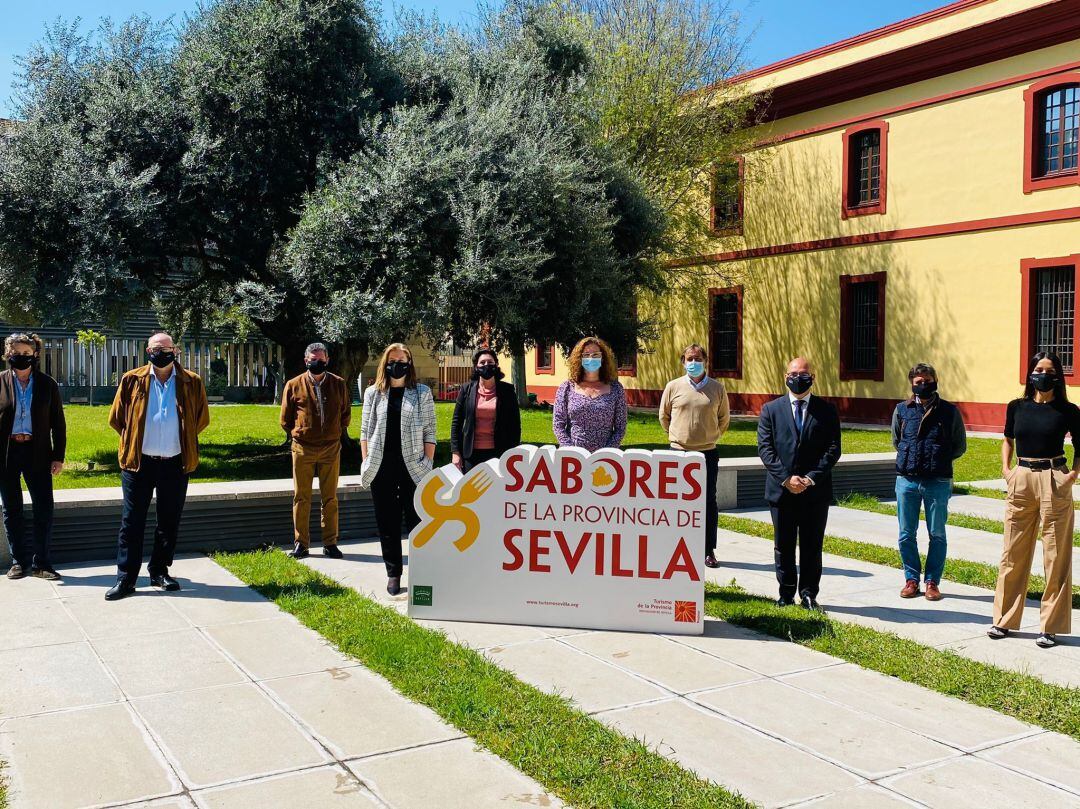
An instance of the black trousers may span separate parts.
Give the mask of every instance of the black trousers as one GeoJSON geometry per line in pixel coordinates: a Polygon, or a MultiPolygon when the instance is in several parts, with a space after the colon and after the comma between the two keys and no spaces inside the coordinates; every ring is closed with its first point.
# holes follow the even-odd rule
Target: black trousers
{"type": "Polygon", "coordinates": [[[151,501],[156,492],[156,513],[157,521],[152,552],[148,565],[148,573],[152,576],[165,574],[172,563],[177,542],[179,525],[185,503],[189,476],[183,472],[182,460],[180,455],[162,460],[142,456],[139,471],[123,471],[121,477],[123,497],[123,508],[119,536],[118,559],[118,577],[135,584],[142,565],[146,518],[151,501]]]}
{"type": "Polygon", "coordinates": [[[462,472],[466,473],[476,466],[482,464],[491,459],[501,457],[495,448],[490,449],[474,449],[472,455],[467,458],[462,457],[462,472]]]}
{"type": "Polygon", "coordinates": [[[3,518],[12,560],[24,568],[51,569],[50,548],[54,507],[52,474],[49,467],[35,468],[33,461],[33,441],[19,442],[11,440],[5,469],[0,478],[0,499],[3,505],[3,518]],[[27,541],[25,526],[23,496],[21,484],[24,478],[33,506],[33,542],[27,541]]]}
{"type": "Polygon", "coordinates": [[[413,505],[413,499],[416,487],[401,458],[384,457],[371,485],[371,489],[377,528],[380,537],[382,554],[388,577],[401,577],[403,570],[403,560],[401,541],[403,530],[410,531],[419,521],[413,505]]]}
{"type": "Polygon", "coordinates": [[[720,452],[718,447],[704,452],[706,468],[706,523],[705,527],[706,547],[706,555],[714,554],[717,543],[717,529],[718,515],[717,496],[718,462],[720,458],[720,452]]]}
{"type": "Polygon", "coordinates": [[[793,600],[796,594],[818,597],[822,568],[822,547],[828,517],[829,501],[822,499],[800,501],[801,495],[787,495],[781,505],[770,507],[774,530],[774,559],[780,596],[793,600]],[[796,565],[796,543],[799,548],[799,559],[796,565]]]}

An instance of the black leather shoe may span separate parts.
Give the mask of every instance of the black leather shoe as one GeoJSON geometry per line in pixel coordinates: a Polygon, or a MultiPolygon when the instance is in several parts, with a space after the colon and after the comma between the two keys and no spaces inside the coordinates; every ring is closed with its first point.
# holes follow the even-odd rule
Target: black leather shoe
{"type": "Polygon", "coordinates": [[[777,607],[787,607],[794,606],[795,602],[793,599],[781,596],[777,599],[776,604],[777,607]]]}
{"type": "Polygon", "coordinates": [[[160,575],[151,575],[150,580],[151,586],[169,592],[173,592],[181,590],[181,584],[167,573],[160,575]]]}
{"type": "Polygon", "coordinates": [[[324,556],[335,559],[339,559],[343,558],[343,554],[339,548],[335,545],[334,545],[324,547],[323,552],[324,556]]]}
{"type": "Polygon", "coordinates": [[[388,577],[387,589],[388,595],[395,596],[401,592],[400,581],[400,577],[388,577]]]}
{"type": "Polygon", "coordinates": [[[714,553],[710,553],[706,555],[705,562],[705,566],[709,568],[719,568],[720,564],[715,557],[714,553]]]}
{"type": "Polygon", "coordinates": [[[309,557],[309,550],[298,543],[295,543],[292,551],[288,555],[295,559],[303,559],[309,557]]]}
{"type": "Polygon", "coordinates": [[[814,597],[807,594],[803,594],[801,600],[801,606],[805,609],[816,612],[824,612],[814,597]]]}
{"type": "Polygon", "coordinates": [[[105,599],[109,601],[118,600],[134,594],[137,591],[135,585],[121,578],[117,583],[106,592],[105,599]]]}

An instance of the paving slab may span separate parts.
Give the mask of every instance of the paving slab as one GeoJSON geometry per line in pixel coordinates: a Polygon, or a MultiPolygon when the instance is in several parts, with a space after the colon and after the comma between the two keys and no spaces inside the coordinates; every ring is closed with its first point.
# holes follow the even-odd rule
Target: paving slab
{"type": "Polygon", "coordinates": [[[166,602],[168,596],[158,593],[133,595],[118,601],[105,601],[102,592],[95,596],[64,598],[62,602],[89,638],[130,637],[188,628],[190,624],[166,602]]]}
{"type": "Polygon", "coordinates": [[[1048,783],[1065,788],[1080,795],[1080,742],[1070,737],[1057,733],[1045,732],[1038,735],[996,747],[981,754],[986,759],[1023,772],[1048,783]]]}
{"type": "Polygon", "coordinates": [[[1080,664],[1062,655],[1038,648],[1034,643],[1038,632],[1030,631],[1013,633],[1008,638],[993,641],[984,634],[970,639],[945,644],[940,647],[965,657],[1005,669],[1033,676],[1044,681],[1068,687],[1080,687],[1080,664]]]}
{"type": "Polygon", "coordinates": [[[499,647],[546,638],[551,636],[542,629],[537,627],[489,623],[445,621],[433,620],[419,620],[415,622],[424,627],[442,632],[452,642],[478,650],[494,647],[499,647]]]}
{"type": "Polygon", "coordinates": [[[7,720],[3,725],[0,742],[12,809],[58,809],[137,801],[180,792],[180,784],[129,707],[123,703],[7,720]]]}
{"type": "Polygon", "coordinates": [[[832,794],[826,797],[791,806],[791,809],[838,809],[905,809],[909,807],[921,807],[925,805],[916,803],[896,793],[871,783],[867,783],[856,787],[832,794]]]}
{"type": "Polygon", "coordinates": [[[80,626],[68,613],[59,599],[11,603],[4,606],[0,613],[3,617],[3,630],[0,634],[0,650],[16,649],[43,645],[70,643],[85,640],[86,636],[80,626]]]}
{"type": "Polygon", "coordinates": [[[55,589],[51,583],[45,580],[30,576],[17,580],[9,580],[5,578],[0,578],[0,605],[5,605],[30,601],[37,601],[56,598],[57,594],[55,589]]]}
{"type": "Polygon", "coordinates": [[[379,809],[379,804],[370,792],[353,774],[341,767],[326,767],[196,792],[194,796],[199,805],[205,809],[256,809],[260,807],[303,807],[307,809],[379,809]]]}
{"type": "Polygon", "coordinates": [[[169,598],[172,607],[194,625],[201,627],[260,620],[281,617],[281,612],[277,606],[249,588],[236,578],[233,584],[219,584],[196,581],[187,582],[181,592],[164,594],[162,598],[169,598]]]}
{"type": "Polygon", "coordinates": [[[662,636],[627,632],[591,632],[566,638],[565,643],[602,659],[606,662],[657,684],[666,689],[679,694],[723,686],[759,678],[758,674],[750,669],[728,663],[685,645],[678,644],[662,636]]]}
{"type": "Polygon", "coordinates": [[[311,737],[283,712],[255,684],[241,684],[141,698],[132,702],[149,729],[158,738],[186,785],[192,788],[204,787],[239,778],[262,775],[325,763],[327,758],[311,737]]]}
{"type": "Polygon", "coordinates": [[[120,701],[124,696],[109,675],[88,642],[82,642],[0,651],[0,718],[33,714],[120,701]]]}
{"type": "Polygon", "coordinates": [[[868,714],[773,680],[763,680],[716,691],[693,695],[692,700],[771,735],[777,736],[796,746],[804,747],[869,779],[876,779],[901,770],[930,763],[956,755],[955,750],[868,714]]]}
{"type": "Polygon", "coordinates": [[[737,791],[750,800],[768,806],[781,806],[845,790],[860,782],[858,777],[838,766],[812,754],[792,747],[777,739],[680,699],[669,700],[601,713],[596,717],[623,733],[640,739],[651,748],[691,770],[701,777],[737,791]],[[797,778],[778,777],[778,766],[791,773],[799,773],[797,778]]]}
{"type": "Polygon", "coordinates": [[[335,649],[317,633],[301,624],[295,617],[287,615],[282,617],[258,621],[208,626],[204,631],[257,680],[307,673],[352,665],[355,661],[335,649]]]}
{"type": "MultiPolygon", "coordinates": [[[[92,597],[102,598],[105,591],[116,583],[118,576],[115,562],[89,562],[66,565],[59,571],[63,577],[61,581],[51,583],[56,595],[61,598],[92,597]]],[[[159,592],[148,587],[148,579],[144,576],[139,581],[141,593],[154,593],[159,592]]]]}
{"type": "Polygon", "coordinates": [[[706,616],[704,622],[704,633],[700,636],[669,636],[673,642],[691,647],[723,660],[735,663],[763,675],[771,676],[837,665],[840,661],[835,658],[788,641],[770,637],[706,616]]]}
{"type": "Polygon", "coordinates": [[[134,698],[243,682],[248,678],[197,629],[190,628],[148,635],[105,638],[94,641],[94,647],[107,668],[112,672],[128,697],[134,698]]]}
{"type": "Polygon", "coordinates": [[[570,647],[555,639],[546,639],[487,651],[487,655],[497,664],[513,672],[520,678],[541,690],[559,694],[573,701],[576,706],[589,713],[667,696],[664,690],[570,647]]]}
{"type": "Polygon", "coordinates": [[[969,751],[1000,744],[1019,737],[1044,732],[1040,729],[992,710],[973,705],[910,683],[850,664],[800,673],[783,677],[785,683],[829,700],[877,717],[947,745],[969,751]]]}
{"type": "Polygon", "coordinates": [[[180,795],[171,797],[147,802],[125,805],[122,809],[196,809],[196,806],[191,799],[183,795],[180,795]]]}
{"type": "Polygon", "coordinates": [[[1004,521],[1006,506],[1005,500],[988,497],[955,494],[950,498],[949,507],[950,513],[980,517],[993,520],[1004,521]]]}
{"type": "Polygon", "coordinates": [[[458,738],[462,736],[459,730],[442,722],[434,712],[403,697],[384,680],[360,666],[277,679],[267,682],[266,687],[318,738],[341,760],[366,756],[458,738]]]}
{"type": "Polygon", "coordinates": [[[394,809],[474,809],[492,807],[564,807],[563,802],[496,756],[475,747],[472,741],[467,739],[350,762],[347,766],[383,800],[394,809]]]}
{"type": "Polygon", "coordinates": [[[988,807],[1053,807],[1057,809],[1077,809],[1080,805],[1080,797],[1041,783],[1037,780],[971,756],[965,756],[938,766],[924,768],[885,780],[883,784],[890,789],[932,807],[948,807],[952,809],[984,809],[988,807]]]}

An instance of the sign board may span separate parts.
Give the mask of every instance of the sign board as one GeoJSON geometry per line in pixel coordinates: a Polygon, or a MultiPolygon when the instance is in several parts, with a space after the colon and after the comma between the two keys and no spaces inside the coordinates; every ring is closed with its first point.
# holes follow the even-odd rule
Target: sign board
{"type": "Polygon", "coordinates": [[[705,552],[705,461],[701,453],[605,449],[590,454],[582,449],[523,445],[462,475],[452,464],[432,471],[418,486],[414,501],[420,521],[409,537],[409,616],[421,618],[686,634],[702,634],[704,589],[702,565],[705,552]]]}

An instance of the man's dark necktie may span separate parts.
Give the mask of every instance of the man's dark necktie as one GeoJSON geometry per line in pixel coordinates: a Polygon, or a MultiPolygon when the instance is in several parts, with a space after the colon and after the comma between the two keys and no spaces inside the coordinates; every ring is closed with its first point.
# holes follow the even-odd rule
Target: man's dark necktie
{"type": "Polygon", "coordinates": [[[800,436],[803,428],[803,408],[805,401],[800,399],[795,401],[795,424],[798,436],[800,436]]]}

